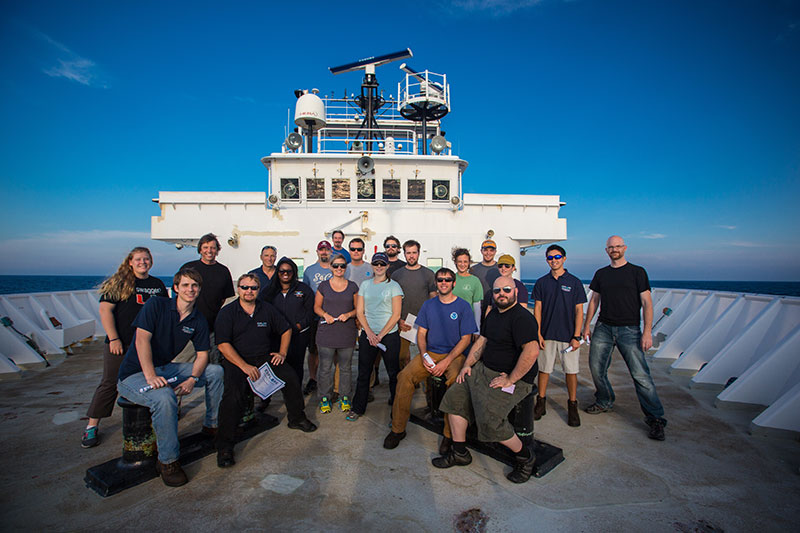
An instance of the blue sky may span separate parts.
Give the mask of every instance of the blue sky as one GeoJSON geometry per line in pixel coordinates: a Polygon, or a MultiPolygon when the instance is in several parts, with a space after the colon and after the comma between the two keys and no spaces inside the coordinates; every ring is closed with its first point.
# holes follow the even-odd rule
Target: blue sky
{"type": "MultiPolygon", "coordinates": [[[[622,234],[629,245],[628,259],[647,268],[652,279],[800,280],[800,214],[800,1],[573,0],[328,3],[216,2],[91,1],[51,2],[31,0],[0,3],[0,250],[0,274],[108,274],[131,247],[145,242],[157,256],[154,273],[168,275],[195,253],[149,239],[150,217],[159,212],[151,200],[161,190],[264,190],[268,174],[258,159],[280,149],[293,89],[316,87],[325,93],[357,90],[361,74],[331,76],[326,67],[409,47],[414,51],[413,67],[447,73],[452,93],[452,111],[443,124],[458,154],[471,163],[464,180],[464,192],[556,194],[567,204],[560,212],[568,221],[568,267],[583,279],[608,262],[602,248],[608,234],[622,234]]],[[[546,268],[538,250],[523,259],[524,277],[538,277],[546,268]]],[[[379,82],[391,93],[401,75],[395,65],[378,69],[379,82]]]]}

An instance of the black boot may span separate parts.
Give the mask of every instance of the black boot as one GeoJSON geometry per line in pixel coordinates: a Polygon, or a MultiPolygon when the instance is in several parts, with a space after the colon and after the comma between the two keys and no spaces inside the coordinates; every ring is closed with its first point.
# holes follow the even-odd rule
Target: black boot
{"type": "Polygon", "coordinates": [[[536,402],[534,409],[534,420],[538,420],[546,414],[546,397],[538,396],[536,402]]]}
{"type": "Polygon", "coordinates": [[[573,401],[568,401],[568,425],[572,427],[579,427],[581,423],[578,410],[578,404],[577,400],[573,401]]]}

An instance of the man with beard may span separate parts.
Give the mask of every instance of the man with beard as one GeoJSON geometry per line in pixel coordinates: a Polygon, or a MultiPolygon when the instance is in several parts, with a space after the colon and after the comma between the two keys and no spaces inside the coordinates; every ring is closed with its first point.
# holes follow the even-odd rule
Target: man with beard
{"type": "Polygon", "coordinates": [[[405,266],[405,262],[399,258],[400,246],[400,241],[392,235],[385,238],[383,245],[384,245],[385,252],[389,259],[389,265],[387,271],[387,276],[391,279],[394,271],[405,266]]]}
{"type": "Polygon", "coordinates": [[[275,264],[277,256],[277,251],[275,247],[270,245],[262,247],[260,257],[262,265],[253,269],[248,273],[257,275],[259,279],[261,289],[265,290],[270,284],[274,277],[276,271],[275,264]]]}
{"type": "Polygon", "coordinates": [[[538,369],[536,362],[539,352],[537,323],[533,315],[517,303],[517,289],[510,278],[502,276],[495,280],[493,288],[494,304],[481,325],[479,338],[474,344],[454,384],[447,390],[439,409],[447,414],[452,434],[452,446],[447,454],[433,459],[432,464],[438,468],[468,465],[473,460],[465,445],[467,426],[475,421],[479,440],[486,442],[499,442],[515,453],[515,466],[506,478],[515,483],[525,483],[533,472],[535,457],[532,450],[522,444],[508,418],[508,412],[531,392],[538,369]]]}
{"type": "MultiPolygon", "coordinates": [[[[395,271],[391,278],[398,283],[403,290],[404,295],[401,316],[398,326],[401,332],[408,331],[412,328],[406,322],[409,314],[418,315],[420,309],[425,301],[435,296],[437,289],[434,274],[432,270],[419,264],[420,243],[414,240],[408,240],[402,246],[407,263],[395,271]]],[[[401,371],[410,361],[410,341],[401,337],[401,343],[399,355],[399,362],[401,371]]]]}
{"type": "Polygon", "coordinates": [[[663,418],[664,410],[659,398],[645,358],[645,352],[652,347],[653,306],[648,276],[644,268],[630,263],[625,258],[626,246],[622,238],[615,235],[607,239],[606,248],[611,264],[597,271],[590,285],[592,294],[583,328],[583,336],[591,340],[589,364],[596,390],[595,403],[584,410],[590,414],[598,414],[612,410],[615,396],[607,375],[613,349],[617,347],[625,362],[633,379],[637,396],[647,424],[650,428],[648,437],[655,440],[665,440],[664,429],[667,421],[663,418]],[[594,330],[590,335],[591,320],[599,306],[601,311],[594,330]],[[643,316],[643,332],[640,328],[640,309],[643,316]]]}
{"type": "Polygon", "coordinates": [[[347,249],[342,246],[345,236],[342,230],[334,230],[331,236],[333,244],[331,252],[333,256],[334,255],[338,254],[343,256],[348,264],[351,262],[351,256],[347,249]]]}
{"type": "MultiPolygon", "coordinates": [[[[313,300],[320,283],[331,278],[333,274],[330,267],[330,263],[332,255],[332,245],[326,240],[318,242],[317,249],[318,261],[304,270],[303,279],[302,281],[313,290],[314,294],[311,298],[312,302],[311,310],[313,315],[313,300]]],[[[319,364],[319,357],[317,347],[315,341],[318,321],[314,319],[308,331],[308,358],[309,380],[303,391],[306,396],[315,391],[317,387],[317,382],[316,378],[319,364]]]]}

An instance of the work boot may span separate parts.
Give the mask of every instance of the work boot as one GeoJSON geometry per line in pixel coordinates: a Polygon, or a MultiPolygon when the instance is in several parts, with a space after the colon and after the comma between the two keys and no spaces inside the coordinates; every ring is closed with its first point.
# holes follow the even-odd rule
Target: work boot
{"type": "Polygon", "coordinates": [[[518,456],[515,456],[515,464],[513,470],[506,476],[508,480],[514,483],[524,483],[528,481],[532,474],[535,462],[535,455],[532,450],[529,450],[530,457],[526,458],[522,458],[518,456]]]}
{"type": "Polygon", "coordinates": [[[574,401],[568,400],[568,426],[575,427],[580,427],[580,419],[578,409],[578,404],[577,400],[574,401]]]}
{"type": "Polygon", "coordinates": [[[546,414],[546,397],[538,396],[536,402],[534,409],[534,421],[538,420],[546,414]]]}
{"type": "Polygon", "coordinates": [[[161,477],[165,485],[173,487],[181,486],[187,483],[188,479],[185,473],[182,469],[178,461],[176,461],[166,464],[159,461],[157,463],[157,470],[161,477]]]}

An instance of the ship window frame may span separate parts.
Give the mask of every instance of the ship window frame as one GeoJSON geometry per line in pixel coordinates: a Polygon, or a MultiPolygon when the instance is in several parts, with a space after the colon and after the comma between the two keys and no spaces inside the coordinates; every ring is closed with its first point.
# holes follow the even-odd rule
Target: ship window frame
{"type": "Polygon", "coordinates": [[[431,182],[431,200],[434,202],[446,202],[450,201],[452,185],[450,179],[432,179],[431,182]],[[447,189],[447,193],[445,198],[439,198],[434,195],[435,188],[440,185],[445,185],[447,189]]]}
{"type": "Polygon", "coordinates": [[[351,178],[337,177],[339,178],[331,178],[331,197],[332,201],[337,202],[350,202],[352,199],[352,182],[351,178]],[[341,189],[347,191],[347,198],[337,198],[336,195],[337,190],[336,185],[337,182],[346,182],[347,185],[346,189],[341,189]]]}
{"type": "Polygon", "coordinates": [[[407,201],[412,202],[423,202],[427,199],[426,188],[426,179],[420,179],[414,178],[406,180],[406,197],[407,201]],[[411,197],[411,189],[412,185],[418,182],[422,184],[422,198],[411,197]]]}
{"type": "Polygon", "coordinates": [[[377,179],[373,176],[365,177],[367,176],[362,176],[356,179],[356,197],[357,201],[362,202],[375,202],[377,198],[377,179]],[[360,183],[363,181],[368,181],[372,183],[372,195],[362,196],[360,189],[360,183]]]}
{"type": "Polygon", "coordinates": [[[326,200],[325,179],[323,178],[311,178],[307,177],[305,180],[305,197],[307,201],[312,202],[321,202],[326,200]],[[313,182],[321,182],[321,197],[310,197],[310,191],[309,182],[313,182]]]}
{"type": "Polygon", "coordinates": [[[381,197],[382,201],[387,202],[400,202],[402,193],[402,180],[398,178],[381,178],[381,197]],[[386,198],[386,182],[397,182],[397,194],[396,198],[386,198]]]}
{"type": "Polygon", "coordinates": [[[281,201],[286,202],[301,202],[301,177],[295,177],[291,178],[289,177],[279,178],[279,189],[280,197],[281,201]],[[297,190],[295,197],[285,197],[283,193],[284,186],[289,182],[293,182],[297,190]]]}

